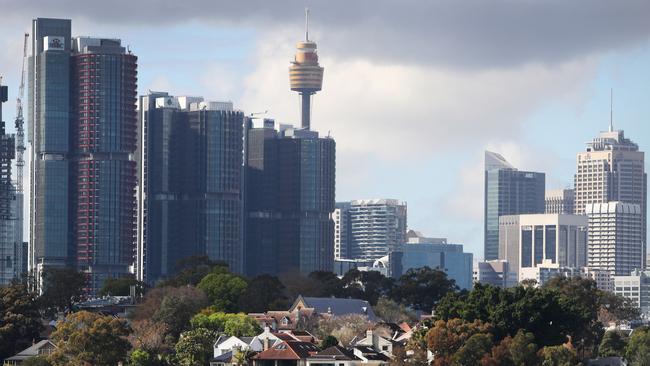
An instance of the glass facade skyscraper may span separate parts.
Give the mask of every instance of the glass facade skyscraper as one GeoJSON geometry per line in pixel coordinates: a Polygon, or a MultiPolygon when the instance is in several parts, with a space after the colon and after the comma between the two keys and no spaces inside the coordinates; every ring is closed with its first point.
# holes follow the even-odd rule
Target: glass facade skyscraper
{"type": "Polygon", "coordinates": [[[250,276],[265,273],[275,274],[294,272],[308,273],[319,270],[331,271],[333,267],[333,242],[334,228],[331,216],[334,210],[335,200],[335,142],[331,137],[319,138],[318,132],[284,126],[277,131],[272,120],[265,120],[262,127],[252,129],[252,120],[248,124],[246,158],[246,272],[250,276]]]}
{"type": "Polygon", "coordinates": [[[74,266],[74,251],[69,222],[69,161],[70,89],[71,20],[38,18],[32,22],[31,55],[28,61],[28,139],[32,147],[31,151],[30,244],[29,267],[39,273],[44,266],[74,266]]]}
{"type": "Polygon", "coordinates": [[[140,161],[138,194],[141,198],[138,210],[138,259],[136,271],[139,278],[151,284],[173,273],[178,260],[192,256],[206,255],[213,260],[226,262],[232,271],[239,273],[243,271],[242,213],[243,127],[244,119],[242,111],[233,110],[232,103],[204,102],[202,98],[192,97],[174,97],[164,93],[153,93],[140,97],[139,109],[141,147],[137,155],[140,161]]]}
{"type": "Polygon", "coordinates": [[[499,258],[499,216],[506,215],[545,213],[545,174],[536,172],[520,171],[507,162],[501,155],[493,152],[485,151],[485,158],[484,218],[484,260],[495,260],[499,258]]]}
{"type": "Polygon", "coordinates": [[[137,58],[121,46],[121,40],[85,37],[71,38],[71,20],[38,18],[33,21],[32,38],[32,55],[28,62],[29,67],[28,140],[32,145],[31,166],[31,187],[30,268],[39,273],[46,266],[71,266],[87,274],[89,294],[96,292],[107,278],[129,275],[133,266],[135,250],[135,200],[136,166],[133,157],[136,147],[136,104],[137,58]]]}

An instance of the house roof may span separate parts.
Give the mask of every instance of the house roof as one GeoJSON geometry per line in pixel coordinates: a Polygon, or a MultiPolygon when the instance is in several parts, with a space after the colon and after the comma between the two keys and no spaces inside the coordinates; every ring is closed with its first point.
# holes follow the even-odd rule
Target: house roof
{"type": "Polygon", "coordinates": [[[365,315],[372,321],[376,321],[376,316],[371,306],[367,301],[358,299],[338,298],[316,297],[304,297],[300,295],[296,300],[290,310],[293,311],[298,304],[302,301],[305,305],[306,308],[313,308],[317,313],[324,314],[330,314],[338,316],[354,314],[365,315]]]}
{"type": "Polygon", "coordinates": [[[586,365],[589,366],[622,366],[626,365],[626,364],[622,358],[618,357],[606,357],[608,358],[591,359],[586,361],[586,365]]]}
{"type": "Polygon", "coordinates": [[[337,360],[359,360],[359,358],[355,356],[353,352],[337,345],[336,346],[332,346],[314,355],[310,358],[320,359],[337,360]]]}
{"type": "Polygon", "coordinates": [[[381,353],[376,351],[376,350],[369,346],[357,346],[354,348],[358,350],[362,353],[363,357],[369,360],[374,360],[387,361],[391,359],[387,356],[381,353]]]}
{"type": "Polygon", "coordinates": [[[233,354],[232,350],[228,352],[226,352],[216,357],[212,358],[212,361],[221,362],[227,363],[231,361],[233,354]]]}
{"type": "Polygon", "coordinates": [[[25,349],[17,354],[13,356],[6,359],[6,361],[21,361],[31,357],[38,356],[39,354],[39,350],[47,346],[56,347],[56,345],[49,340],[45,339],[47,340],[42,340],[25,349]]]}
{"type": "Polygon", "coordinates": [[[312,343],[297,341],[284,341],[256,355],[254,358],[262,360],[297,360],[304,359],[313,355],[319,351],[318,347],[312,343]]]}

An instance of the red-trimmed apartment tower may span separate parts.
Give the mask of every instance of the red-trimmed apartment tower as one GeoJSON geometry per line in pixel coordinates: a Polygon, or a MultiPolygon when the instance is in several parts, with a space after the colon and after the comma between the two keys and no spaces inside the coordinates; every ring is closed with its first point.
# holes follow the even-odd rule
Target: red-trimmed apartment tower
{"type": "Polygon", "coordinates": [[[133,156],[136,149],[137,133],[136,97],[137,79],[137,57],[122,47],[120,40],[82,37],[73,38],[71,62],[71,108],[70,139],[71,145],[70,196],[71,237],[76,256],[75,260],[77,268],[87,274],[89,294],[94,294],[100,289],[106,279],[131,275],[134,260],[136,231],[136,163],[133,156]]]}

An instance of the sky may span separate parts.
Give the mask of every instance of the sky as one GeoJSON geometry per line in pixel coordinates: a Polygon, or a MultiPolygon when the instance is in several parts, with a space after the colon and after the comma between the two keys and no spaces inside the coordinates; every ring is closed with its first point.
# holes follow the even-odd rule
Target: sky
{"type": "Polygon", "coordinates": [[[4,121],[11,121],[15,115],[13,102],[19,82],[23,35],[35,17],[72,18],[73,35],[119,38],[138,56],[138,92],[167,91],[174,95],[198,95],[214,100],[229,100],[247,113],[269,110],[267,116],[281,123],[299,123],[299,96],[289,90],[288,67],[294,55],[296,42],[304,39],[304,8],[310,7],[310,39],[317,42],[321,66],[325,68],[323,88],[313,99],[312,128],[337,140],[337,201],[368,198],[394,198],[408,202],[408,228],[464,245],[479,260],[483,255],[483,154],[486,149],[500,153],[519,169],[546,172],[547,189],[572,187],[576,153],[584,149],[585,143],[609,126],[611,88],[614,94],[613,123],[645,151],[650,148],[650,2],[639,0],[616,2],[605,0],[532,0],[418,1],[361,0],[357,1],[254,0],[246,1],[198,0],[174,1],[0,0],[0,74],[10,89],[10,102],[4,105],[4,121]]]}

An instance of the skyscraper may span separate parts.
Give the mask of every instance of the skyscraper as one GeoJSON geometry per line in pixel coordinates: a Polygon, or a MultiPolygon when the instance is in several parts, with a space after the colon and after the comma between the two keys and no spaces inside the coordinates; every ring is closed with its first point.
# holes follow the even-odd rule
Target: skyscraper
{"type": "Polygon", "coordinates": [[[243,112],[234,110],[231,102],[207,102],[199,97],[176,97],[157,92],[139,98],[140,133],[139,170],[138,259],[136,271],[138,278],[152,284],[161,278],[173,274],[178,260],[192,256],[207,256],[213,260],[226,262],[232,271],[239,273],[243,271],[243,243],[242,226],[243,112]]]}
{"type": "Polygon", "coordinates": [[[29,101],[28,136],[32,145],[31,168],[31,229],[30,268],[39,272],[44,266],[72,266],[85,273],[88,280],[88,292],[93,293],[99,289],[107,278],[129,275],[133,265],[135,250],[135,200],[136,166],[133,155],[136,149],[136,111],[137,58],[121,46],[119,39],[81,37],[71,38],[71,20],[38,18],[33,21],[32,38],[32,55],[29,60],[29,101]]]}
{"type": "Polygon", "coordinates": [[[75,250],[73,245],[69,217],[69,165],[69,134],[71,97],[70,86],[71,20],[38,18],[32,21],[31,54],[28,61],[28,140],[31,144],[30,185],[30,269],[35,270],[38,275],[45,266],[74,266],[75,250]]]}
{"type": "Polygon", "coordinates": [[[594,203],[605,203],[615,201],[639,205],[641,214],[640,228],[641,232],[642,257],[645,258],[647,237],[646,232],[647,220],[646,216],[647,202],[647,176],[644,166],[644,152],[640,151],[638,145],[626,138],[622,130],[615,130],[610,122],[609,131],[603,132],[587,144],[586,151],[577,154],[577,170],[575,176],[575,213],[584,214],[587,205],[594,203]]]}
{"type": "Polygon", "coordinates": [[[245,219],[246,223],[246,274],[251,275],[266,273],[274,274],[293,272],[309,273],[313,271],[332,271],[334,256],[333,252],[334,224],[331,216],[335,207],[335,141],[329,136],[320,138],[318,132],[310,130],[311,122],[310,97],[322,87],[323,68],[319,66],[315,43],[309,40],[307,23],[305,41],[298,43],[296,56],[290,67],[290,88],[301,95],[301,129],[282,124],[276,129],[274,120],[264,120],[262,126],[255,126],[253,119],[247,120],[246,131],[245,219]]]}
{"type": "Polygon", "coordinates": [[[641,224],[643,217],[643,213],[638,204],[633,204],[613,201],[605,203],[590,203],[585,206],[585,212],[589,219],[588,262],[588,268],[598,270],[607,271],[613,276],[627,276],[634,270],[641,270],[645,264],[643,253],[644,251],[643,232],[641,224]]]}
{"type": "Polygon", "coordinates": [[[522,171],[518,170],[497,153],[485,151],[484,229],[484,260],[499,260],[499,216],[506,215],[545,213],[545,173],[522,171]]]}
{"type": "Polygon", "coordinates": [[[253,122],[249,121],[247,133],[246,176],[246,257],[247,274],[254,275],[265,273],[275,274],[293,272],[309,273],[316,270],[331,271],[333,267],[333,244],[334,225],[331,216],[334,210],[335,200],[335,142],[331,137],[320,138],[317,132],[281,125],[279,131],[274,128],[274,120],[265,120],[263,126],[251,128],[253,122]]]}
{"type": "Polygon", "coordinates": [[[19,277],[22,272],[21,259],[23,254],[20,250],[22,243],[20,238],[16,238],[16,230],[15,226],[16,212],[16,196],[14,187],[11,181],[11,171],[12,161],[15,157],[15,136],[5,132],[5,123],[2,118],[2,104],[8,100],[8,87],[2,85],[2,79],[0,76],[0,285],[6,285],[13,279],[19,277]],[[17,240],[20,245],[17,245],[17,240]]]}
{"type": "Polygon", "coordinates": [[[336,203],[342,211],[339,216],[341,221],[334,223],[340,227],[347,227],[347,232],[338,240],[342,243],[347,243],[347,259],[375,260],[387,255],[400,245],[407,242],[407,204],[394,199],[370,199],[368,200],[356,200],[345,203],[336,203]]]}

